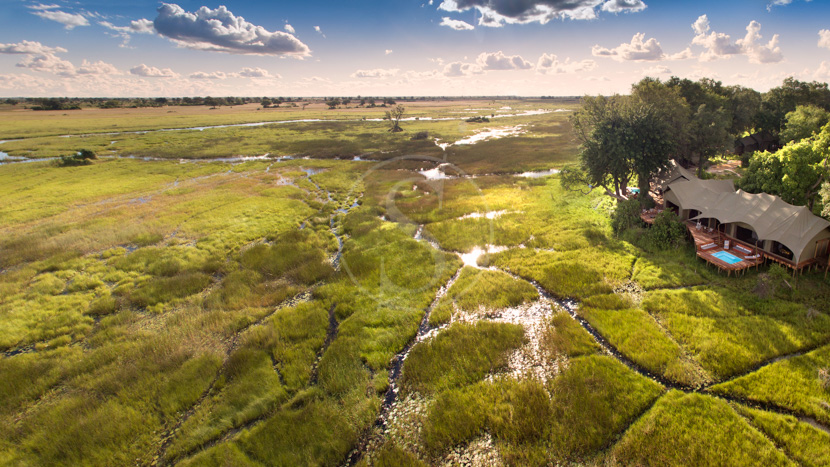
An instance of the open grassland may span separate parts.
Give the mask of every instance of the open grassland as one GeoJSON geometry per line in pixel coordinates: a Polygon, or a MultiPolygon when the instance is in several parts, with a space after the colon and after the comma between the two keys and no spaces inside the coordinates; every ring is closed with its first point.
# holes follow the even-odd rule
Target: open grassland
{"type": "MultiPolygon", "coordinates": [[[[0,349],[0,465],[344,465],[434,465],[444,463],[663,465],[825,465],[830,457],[826,428],[830,421],[830,394],[819,373],[830,366],[830,287],[819,273],[800,276],[796,290],[781,287],[773,298],[761,299],[752,293],[758,273],[728,279],[698,262],[691,248],[648,252],[612,234],[607,213],[614,205],[602,194],[563,191],[557,177],[523,178],[508,174],[559,166],[575,156],[565,112],[499,119],[482,124],[424,120],[404,122],[406,134],[388,134],[383,123],[348,121],[380,109],[308,109],[339,121],[83,138],[121,152],[120,145],[174,160],[102,159],[89,166],[65,168],[46,162],[0,165],[0,349]],[[485,128],[526,125],[523,135],[440,149],[432,140],[410,141],[415,130],[452,142],[485,128]],[[431,157],[457,165],[457,172],[482,176],[427,180],[415,170],[436,167],[431,157]],[[309,160],[194,160],[265,153],[309,155],[309,160]],[[491,251],[466,266],[461,255],[489,247],[491,251]],[[369,152],[385,163],[336,159],[369,152]]],[[[414,104],[412,114],[434,117],[558,106],[547,102],[414,104]]],[[[42,155],[76,148],[77,138],[52,138],[44,122],[14,126],[33,138],[0,146],[42,155]]],[[[233,123],[303,111],[234,109],[190,113],[179,124],[233,123]]],[[[159,128],[172,123],[163,115],[125,110],[118,130],[159,128]]],[[[78,113],[61,132],[103,132],[104,112],[78,113]]]]}
{"type": "Polygon", "coordinates": [[[612,463],[631,465],[754,465],[762,466],[779,465],[796,465],[768,439],[739,415],[726,401],[698,394],[684,394],[679,391],[671,391],[663,397],[644,415],[635,423],[608,455],[612,463]]]}

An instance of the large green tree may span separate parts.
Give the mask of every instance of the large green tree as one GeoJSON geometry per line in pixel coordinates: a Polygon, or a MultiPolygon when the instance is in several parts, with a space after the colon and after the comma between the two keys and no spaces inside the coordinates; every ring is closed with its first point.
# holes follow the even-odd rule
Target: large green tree
{"type": "Polygon", "coordinates": [[[651,178],[662,168],[666,166],[677,144],[672,137],[672,127],[657,105],[645,101],[637,96],[585,96],[582,108],[572,116],[571,120],[577,136],[581,143],[580,160],[582,171],[573,173],[584,174],[584,178],[567,176],[566,184],[577,180],[583,180],[593,186],[601,186],[619,195],[623,194],[630,180],[637,176],[641,199],[647,205],[650,201],[648,194],[651,178]]]}
{"type": "Polygon", "coordinates": [[[822,184],[828,180],[828,159],[830,155],[830,125],[826,125],[818,135],[796,142],[792,142],[775,153],[765,152],[756,154],[750,161],[749,168],[739,183],[741,188],[752,193],[764,192],[780,196],[783,200],[796,205],[805,205],[812,210],[816,205],[816,201],[821,200],[820,195],[822,184]]]}
{"type": "Polygon", "coordinates": [[[826,125],[830,120],[830,112],[814,105],[799,105],[795,110],[786,114],[786,121],[785,126],[780,135],[781,144],[802,140],[820,132],[822,127],[826,125]]]}
{"type": "Polygon", "coordinates": [[[781,86],[771,89],[766,93],[764,93],[760,110],[756,116],[755,123],[755,128],[760,131],[765,131],[777,136],[784,127],[787,113],[794,111],[798,105],[806,105],[811,104],[830,111],[830,90],[827,83],[811,82],[803,82],[790,77],[785,79],[781,86]]]}
{"type": "Polygon", "coordinates": [[[632,175],[625,153],[623,137],[625,96],[614,95],[610,97],[600,96],[584,96],[580,110],[573,114],[570,119],[576,135],[581,144],[581,150],[579,156],[584,178],[574,178],[574,181],[581,180],[592,186],[599,186],[618,195],[622,195],[632,175]]]}

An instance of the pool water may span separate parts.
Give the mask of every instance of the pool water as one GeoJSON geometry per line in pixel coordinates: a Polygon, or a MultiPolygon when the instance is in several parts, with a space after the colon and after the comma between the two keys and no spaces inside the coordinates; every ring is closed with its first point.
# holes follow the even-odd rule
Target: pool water
{"type": "Polygon", "coordinates": [[[742,259],[735,256],[725,251],[721,251],[711,254],[720,260],[725,262],[728,264],[734,264],[742,261],[742,259]]]}

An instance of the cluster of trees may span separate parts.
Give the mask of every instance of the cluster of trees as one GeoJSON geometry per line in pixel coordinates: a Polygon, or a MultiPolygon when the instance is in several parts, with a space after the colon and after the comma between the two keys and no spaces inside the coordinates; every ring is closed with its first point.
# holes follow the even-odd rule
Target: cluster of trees
{"type": "Polygon", "coordinates": [[[264,106],[289,102],[299,102],[301,98],[281,97],[272,98],[268,97],[207,97],[145,98],[74,98],[64,97],[42,98],[13,98],[5,99],[2,103],[13,106],[21,106],[35,110],[75,110],[85,108],[137,108],[171,106],[196,106],[207,105],[212,107],[242,105],[252,103],[260,103],[264,106]]]}
{"type": "MultiPolygon", "coordinates": [[[[377,107],[376,101],[380,99],[381,103],[380,107],[386,107],[389,105],[395,105],[396,101],[392,98],[377,98],[357,96],[356,100],[360,103],[357,104],[358,107],[368,107],[372,108],[377,107]]],[[[348,97],[334,97],[324,99],[325,104],[331,109],[334,109],[340,106],[347,106],[352,103],[352,98],[348,97]]]]}
{"type": "Polygon", "coordinates": [[[774,156],[759,154],[752,157],[748,178],[741,184],[746,191],[763,191],[778,195],[788,201],[813,206],[826,179],[827,158],[823,154],[830,139],[818,137],[819,131],[830,119],[830,90],[826,83],[809,83],[787,78],[781,85],[763,94],[743,86],[724,86],[721,82],[705,78],[697,81],[672,77],[667,81],[647,77],[634,85],[629,96],[584,97],[582,108],[571,117],[576,134],[581,144],[580,165],[564,170],[562,180],[568,188],[601,187],[622,196],[630,181],[637,178],[641,201],[645,206],[653,203],[647,195],[650,179],[673,159],[697,166],[700,176],[711,156],[733,150],[736,140],[752,133],[768,134],[784,143],[800,141],[799,145],[788,146],[774,156]],[[772,179],[777,177],[778,185],[773,186],[772,179]],[[810,167],[806,176],[804,166],[810,167]],[[798,181],[787,182],[788,177],[798,181]],[[800,194],[787,196],[791,192],[800,194]]]}
{"type": "MultiPolygon", "coordinates": [[[[749,166],[743,177],[737,182],[738,186],[748,192],[755,193],[763,192],[777,195],[790,204],[806,206],[818,214],[830,217],[830,173],[828,165],[830,161],[830,125],[825,117],[823,128],[808,134],[804,129],[797,131],[791,126],[786,129],[787,134],[799,134],[808,136],[792,140],[777,152],[758,152],[750,159],[749,166]]],[[[806,126],[813,127],[813,123],[808,122],[806,126]]],[[[788,115],[797,115],[798,110],[788,115]]]]}

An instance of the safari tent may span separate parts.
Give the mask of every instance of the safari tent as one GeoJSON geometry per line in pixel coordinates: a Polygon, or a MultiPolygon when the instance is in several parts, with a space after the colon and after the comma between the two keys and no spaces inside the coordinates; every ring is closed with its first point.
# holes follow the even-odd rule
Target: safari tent
{"type": "Polygon", "coordinates": [[[776,196],[764,193],[754,194],[735,189],[731,180],[702,180],[695,178],[678,177],[675,181],[668,183],[663,191],[664,207],[676,211],[682,220],[697,221],[709,228],[714,228],[727,237],[757,248],[768,258],[796,269],[810,266],[819,261],[825,264],[830,242],[830,222],[815,215],[806,207],[788,204],[776,196]]]}

